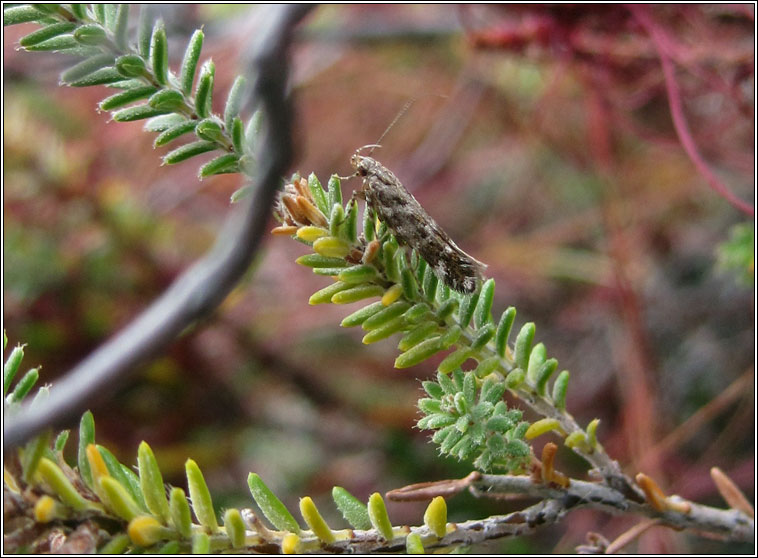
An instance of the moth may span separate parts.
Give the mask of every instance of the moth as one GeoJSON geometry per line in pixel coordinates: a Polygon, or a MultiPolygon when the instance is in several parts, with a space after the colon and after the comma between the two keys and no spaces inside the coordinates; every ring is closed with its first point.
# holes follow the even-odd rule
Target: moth
{"type": "Polygon", "coordinates": [[[482,272],[487,266],[460,249],[388,168],[373,158],[360,155],[360,150],[377,145],[369,145],[358,149],[352,157],[351,164],[355,170],[355,174],[363,178],[363,189],[355,194],[364,199],[394,234],[399,244],[406,245],[415,250],[432,268],[436,276],[452,289],[462,293],[473,293],[482,280],[482,272]]]}

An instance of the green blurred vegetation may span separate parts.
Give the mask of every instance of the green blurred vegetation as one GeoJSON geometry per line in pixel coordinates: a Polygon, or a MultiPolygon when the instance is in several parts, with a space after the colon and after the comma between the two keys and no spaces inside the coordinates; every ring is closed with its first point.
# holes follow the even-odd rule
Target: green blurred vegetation
{"type": "Polygon", "coordinates": [[[718,247],[718,263],[721,269],[733,274],[740,283],[749,286],[754,285],[755,260],[754,225],[750,223],[740,223],[732,227],[729,238],[718,247]]]}

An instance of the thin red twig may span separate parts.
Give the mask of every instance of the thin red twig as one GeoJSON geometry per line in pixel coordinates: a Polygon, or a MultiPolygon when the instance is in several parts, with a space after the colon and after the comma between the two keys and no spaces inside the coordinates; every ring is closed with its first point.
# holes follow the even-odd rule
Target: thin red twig
{"type": "Polygon", "coordinates": [[[675,75],[674,67],[664,45],[667,41],[663,31],[654,23],[645,6],[635,5],[629,5],[629,10],[650,36],[652,40],[661,63],[672,119],[678,136],[687,154],[700,173],[706,180],[711,188],[724,198],[736,208],[751,217],[754,215],[754,208],[746,202],[735,195],[711,170],[701,155],[691,134],[683,110],[681,97],[675,75]]]}

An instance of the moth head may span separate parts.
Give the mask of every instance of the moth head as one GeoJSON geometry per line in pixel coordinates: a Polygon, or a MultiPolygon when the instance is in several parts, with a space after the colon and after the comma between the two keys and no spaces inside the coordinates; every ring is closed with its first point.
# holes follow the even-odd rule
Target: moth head
{"type": "Polygon", "coordinates": [[[359,176],[366,176],[368,173],[368,168],[373,160],[367,156],[361,156],[360,153],[363,149],[371,148],[370,155],[375,147],[382,147],[377,144],[368,144],[357,149],[351,158],[351,164],[359,176]]]}
{"type": "Polygon", "coordinates": [[[359,155],[360,148],[352,156],[350,160],[352,166],[355,171],[354,173],[348,176],[338,178],[345,180],[358,176],[365,177],[368,173],[368,169],[369,165],[365,161],[370,158],[359,155]]]}
{"type": "Polygon", "coordinates": [[[366,166],[361,164],[366,158],[360,155],[357,152],[351,156],[351,163],[352,167],[356,170],[356,174],[360,176],[366,176],[367,172],[366,166]]]}

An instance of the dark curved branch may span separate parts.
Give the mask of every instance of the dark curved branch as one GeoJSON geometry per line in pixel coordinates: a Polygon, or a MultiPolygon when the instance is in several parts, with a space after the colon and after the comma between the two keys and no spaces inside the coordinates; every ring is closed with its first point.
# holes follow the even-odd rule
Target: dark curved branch
{"type": "Polygon", "coordinates": [[[3,443],[6,448],[22,443],[46,427],[57,426],[86,408],[94,397],[110,390],[140,363],[161,351],[189,325],[213,311],[222,301],[247,269],[262,240],[275,195],[292,154],[291,127],[291,109],[287,91],[288,73],[287,49],[294,25],[306,14],[311,6],[285,5],[268,8],[261,32],[248,57],[250,72],[253,76],[252,102],[262,108],[266,125],[262,146],[258,154],[259,172],[252,197],[242,212],[234,211],[221,231],[213,248],[201,259],[184,272],[155,302],[114,337],[104,343],[52,387],[45,404],[32,407],[28,404],[5,421],[3,443]]]}

